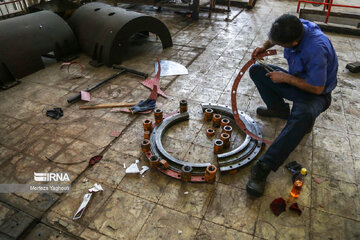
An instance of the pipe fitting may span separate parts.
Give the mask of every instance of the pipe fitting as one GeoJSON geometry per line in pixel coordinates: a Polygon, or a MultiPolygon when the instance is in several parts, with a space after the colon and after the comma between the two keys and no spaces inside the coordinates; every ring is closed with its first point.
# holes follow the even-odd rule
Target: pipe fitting
{"type": "Polygon", "coordinates": [[[186,182],[191,181],[191,174],[193,170],[193,168],[192,167],[188,165],[184,165],[183,167],[182,165],[181,172],[181,180],[186,182]]]}
{"type": "Polygon", "coordinates": [[[216,178],[217,167],[214,165],[210,165],[206,168],[205,175],[205,181],[209,183],[214,183],[216,178]]]}
{"type": "Polygon", "coordinates": [[[228,149],[230,146],[230,135],[227,133],[222,133],[221,135],[221,139],[223,142],[223,149],[228,149]]]}
{"type": "Polygon", "coordinates": [[[221,127],[223,127],[230,124],[230,120],[228,118],[224,118],[222,119],[221,120],[221,127]]]}
{"type": "Polygon", "coordinates": [[[188,110],[188,104],[186,100],[181,100],[180,103],[180,113],[187,112],[188,110]]]}
{"type": "Polygon", "coordinates": [[[213,117],[213,109],[209,108],[207,109],[205,109],[204,114],[204,119],[207,123],[208,122],[212,121],[213,117]]]}
{"type": "Polygon", "coordinates": [[[221,154],[223,151],[223,141],[220,139],[216,139],[214,142],[214,153],[217,154],[221,154]]]}
{"type": "Polygon", "coordinates": [[[158,125],[159,124],[163,121],[163,111],[159,108],[158,108],[154,110],[155,123],[158,125]]]}
{"type": "Polygon", "coordinates": [[[151,132],[149,131],[144,131],[144,139],[149,140],[150,140],[150,138],[151,132]]]}
{"type": "Polygon", "coordinates": [[[143,152],[145,153],[150,151],[150,140],[144,139],[142,142],[141,146],[142,150],[142,152],[143,152]]]}
{"type": "Polygon", "coordinates": [[[230,135],[231,138],[232,131],[232,127],[229,125],[227,125],[223,127],[222,132],[222,133],[226,133],[230,135]]]}
{"type": "Polygon", "coordinates": [[[209,128],[208,130],[207,128],[206,134],[208,138],[210,138],[214,136],[215,134],[215,130],[211,128],[209,128]]]}
{"type": "Polygon", "coordinates": [[[152,132],[152,121],[150,119],[147,119],[143,120],[143,123],[144,131],[148,131],[152,132]]]}
{"type": "Polygon", "coordinates": [[[218,128],[220,127],[221,123],[221,114],[213,114],[213,127],[218,128]]]}
{"type": "Polygon", "coordinates": [[[158,166],[160,162],[160,160],[158,156],[154,155],[153,155],[149,158],[149,162],[150,166],[155,168],[158,167],[158,166]]]}

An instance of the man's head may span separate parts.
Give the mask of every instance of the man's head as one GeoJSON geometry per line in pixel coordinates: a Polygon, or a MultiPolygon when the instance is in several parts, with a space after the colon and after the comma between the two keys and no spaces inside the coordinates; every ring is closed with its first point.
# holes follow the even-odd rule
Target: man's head
{"type": "Polygon", "coordinates": [[[269,39],[276,44],[287,48],[294,47],[299,43],[303,36],[304,30],[304,28],[300,20],[295,16],[287,14],[284,14],[275,20],[275,22],[273,23],[269,33],[269,39]]]}

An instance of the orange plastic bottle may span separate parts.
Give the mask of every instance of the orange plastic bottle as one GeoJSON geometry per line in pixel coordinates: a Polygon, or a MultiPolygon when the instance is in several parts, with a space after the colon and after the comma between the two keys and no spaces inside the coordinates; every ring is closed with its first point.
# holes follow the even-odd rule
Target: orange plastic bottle
{"type": "Polygon", "coordinates": [[[301,190],[304,182],[304,178],[307,173],[307,170],[304,168],[302,168],[299,175],[296,178],[293,185],[292,189],[290,193],[292,197],[296,198],[299,197],[300,193],[301,190]]]}

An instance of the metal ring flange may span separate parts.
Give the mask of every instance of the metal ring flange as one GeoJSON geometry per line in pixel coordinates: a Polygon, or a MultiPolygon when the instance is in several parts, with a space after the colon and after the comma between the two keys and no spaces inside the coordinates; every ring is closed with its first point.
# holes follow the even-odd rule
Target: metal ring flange
{"type": "MultiPolygon", "coordinates": [[[[231,94],[231,98],[232,110],[234,118],[236,122],[236,123],[243,132],[250,136],[254,139],[258,140],[267,144],[271,144],[273,142],[265,140],[261,137],[255,134],[246,127],[244,123],[241,119],[239,115],[239,112],[237,108],[237,98],[236,100],[237,93],[237,89],[241,79],[249,67],[254,64],[256,60],[253,58],[247,62],[241,69],[234,82],[232,87],[231,94]]],[[[276,50],[269,50],[264,53],[258,56],[258,58],[261,58],[267,56],[274,55],[277,53],[276,50]]]]}
{"type": "MultiPolygon", "coordinates": [[[[253,160],[261,150],[262,142],[250,137],[249,135],[246,135],[245,139],[241,145],[231,151],[217,155],[220,168],[220,171],[223,173],[228,171],[232,171],[239,168],[244,166],[253,160]]],[[[215,113],[218,113],[229,118],[232,124],[236,124],[234,117],[231,110],[228,106],[218,105],[214,105],[210,103],[206,104],[204,102],[201,106],[203,111],[208,108],[213,109],[215,113]]],[[[240,111],[239,116],[245,127],[251,131],[257,134],[257,136],[262,137],[262,134],[260,129],[254,120],[244,112],[240,111]]]]}

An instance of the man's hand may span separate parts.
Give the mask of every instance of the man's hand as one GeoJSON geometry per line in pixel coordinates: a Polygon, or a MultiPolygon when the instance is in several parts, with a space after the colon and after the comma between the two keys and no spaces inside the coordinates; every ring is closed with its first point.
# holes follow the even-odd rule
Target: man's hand
{"type": "Polygon", "coordinates": [[[273,71],[275,72],[266,73],[266,77],[267,76],[275,83],[289,83],[291,77],[292,76],[284,72],[280,71],[273,71]]]}
{"type": "Polygon", "coordinates": [[[309,84],[304,80],[306,79],[299,78],[284,72],[280,71],[273,71],[275,72],[266,73],[266,77],[267,76],[275,83],[286,83],[294,86],[304,91],[314,94],[319,95],[323,92],[325,87],[323,86],[314,86],[309,84]]]}
{"type": "Polygon", "coordinates": [[[267,50],[263,47],[258,47],[257,49],[256,47],[252,54],[252,58],[257,58],[257,56],[265,52],[267,50]]]}
{"type": "Polygon", "coordinates": [[[264,46],[260,47],[255,48],[255,49],[252,54],[252,58],[258,58],[258,54],[259,55],[263,53],[265,53],[266,50],[274,46],[275,45],[272,41],[268,40],[262,45],[264,46]]]}

